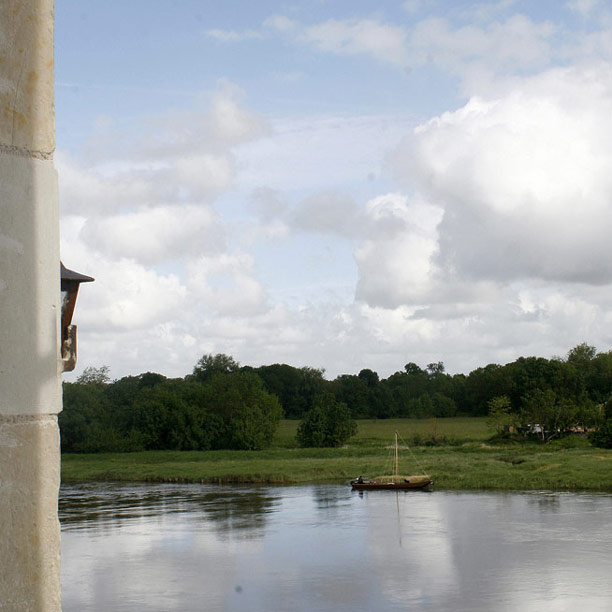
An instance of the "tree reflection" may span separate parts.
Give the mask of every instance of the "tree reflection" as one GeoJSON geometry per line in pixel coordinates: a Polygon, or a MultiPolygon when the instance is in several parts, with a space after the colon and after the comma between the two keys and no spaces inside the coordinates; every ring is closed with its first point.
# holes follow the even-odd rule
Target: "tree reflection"
{"type": "Polygon", "coordinates": [[[338,507],[339,505],[348,503],[346,491],[348,488],[348,484],[346,489],[341,487],[332,487],[324,485],[313,487],[313,500],[318,510],[329,510],[338,507]]]}
{"type": "Polygon", "coordinates": [[[253,540],[262,536],[268,515],[276,510],[280,502],[278,497],[269,495],[266,488],[254,488],[247,490],[235,490],[227,489],[206,493],[198,504],[206,518],[214,522],[217,531],[225,534],[236,531],[243,532],[243,536],[253,540]]]}
{"type": "Polygon", "coordinates": [[[191,514],[197,520],[201,518],[214,524],[214,530],[225,534],[235,531],[249,532],[249,538],[259,537],[266,523],[267,515],[275,510],[279,504],[279,497],[270,495],[268,489],[254,487],[249,489],[206,485],[178,485],[170,484],[148,485],[128,485],[105,483],[106,484],[62,486],[59,500],[59,515],[63,529],[80,529],[111,530],[128,522],[145,518],[153,518],[174,513],[191,514]]]}

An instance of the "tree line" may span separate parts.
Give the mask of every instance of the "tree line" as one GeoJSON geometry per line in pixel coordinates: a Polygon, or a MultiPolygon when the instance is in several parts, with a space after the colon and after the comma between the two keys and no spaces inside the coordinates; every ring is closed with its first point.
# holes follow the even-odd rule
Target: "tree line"
{"type": "Polygon", "coordinates": [[[416,418],[489,415],[492,426],[500,432],[521,430],[551,438],[573,428],[605,430],[607,413],[604,406],[612,397],[612,351],[598,353],[595,348],[584,343],[572,348],[564,358],[521,357],[507,365],[490,364],[466,374],[448,375],[442,362],[429,363],[423,368],[412,361],[384,380],[374,370],[363,369],[356,375],[342,375],[327,381],[322,369],[276,364],[257,367],[242,366],[227,354],[204,355],[185,378],[172,379],[150,372],[111,381],[107,367],[86,369],[75,383],[64,383],[64,409],[60,416],[63,452],[93,452],[150,449],[259,449],[269,447],[280,418],[301,419],[297,442],[303,446],[334,446],[342,443],[355,432],[354,419],[416,418]]]}

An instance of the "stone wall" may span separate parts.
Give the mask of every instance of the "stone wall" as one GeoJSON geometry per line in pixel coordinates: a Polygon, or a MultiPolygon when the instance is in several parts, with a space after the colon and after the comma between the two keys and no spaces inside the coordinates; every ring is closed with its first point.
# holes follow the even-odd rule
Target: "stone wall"
{"type": "Polygon", "coordinates": [[[53,163],[55,143],[53,73],[53,0],[1,0],[0,12],[0,612],[59,612],[61,608],[59,576],[60,537],[57,509],[59,482],[59,435],[56,415],[61,409],[61,364],[59,356],[59,236],[57,178],[53,163]]]}

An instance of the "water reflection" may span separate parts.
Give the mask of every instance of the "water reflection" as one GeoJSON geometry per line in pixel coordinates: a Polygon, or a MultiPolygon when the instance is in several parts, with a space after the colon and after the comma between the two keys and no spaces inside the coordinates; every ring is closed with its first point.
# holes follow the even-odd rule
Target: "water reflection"
{"type": "Polygon", "coordinates": [[[59,502],[59,514],[63,529],[116,529],[131,521],[158,517],[162,515],[202,513],[204,518],[214,522],[219,533],[237,530],[249,531],[249,537],[256,537],[265,528],[266,516],[275,510],[280,498],[270,495],[268,489],[251,487],[246,490],[235,487],[213,487],[209,485],[177,485],[169,484],[147,485],[123,485],[110,483],[73,486],[69,485],[63,486],[59,502]]]}
{"type": "Polygon", "coordinates": [[[245,531],[249,537],[255,538],[263,536],[267,515],[275,511],[280,502],[278,497],[268,495],[265,489],[251,489],[247,491],[228,490],[213,492],[208,492],[198,499],[198,503],[206,519],[213,521],[218,532],[231,532],[237,530],[245,531]]]}
{"type": "Polygon", "coordinates": [[[63,533],[63,576],[64,612],[202,610],[257,611],[397,611],[402,610],[539,611],[583,609],[595,612],[612,609],[612,590],[608,580],[612,567],[612,495],[540,494],[408,493],[370,492],[360,495],[340,486],[289,487],[214,487],[203,485],[169,485],[139,486],[96,485],[62,488],[60,507],[63,533]]]}
{"type": "Polygon", "coordinates": [[[331,487],[327,485],[321,485],[312,487],[312,496],[317,509],[325,513],[340,511],[350,505],[350,497],[347,497],[345,488],[331,487]]]}

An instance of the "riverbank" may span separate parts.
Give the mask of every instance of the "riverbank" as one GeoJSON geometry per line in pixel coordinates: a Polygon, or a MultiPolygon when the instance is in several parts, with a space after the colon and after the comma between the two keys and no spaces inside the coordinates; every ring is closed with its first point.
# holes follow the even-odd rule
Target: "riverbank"
{"type": "Polygon", "coordinates": [[[316,483],[343,483],[358,475],[373,476],[389,472],[389,444],[395,429],[410,446],[410,451],[403,451],[402,472],[412,473],[425,471],[433,476],[435,488],[451,490],[573,490],[612,491],[612,451],[592,448],[585,439],[572,438],[545,445],[534,443],[493,445],[486,442],[488,435],[484,419],[469,418],[465,419],[359,421],[359,433],[345,447],[336,449],[299,449],[294,447],[293,438],[297,421],[282,421],[272,449],[260,451],[155,451],[119,454],[66,454],[62,456],[62,478],[64,482],[105,481],[149,481],[224,483],[299,484],[316,483]]]}

